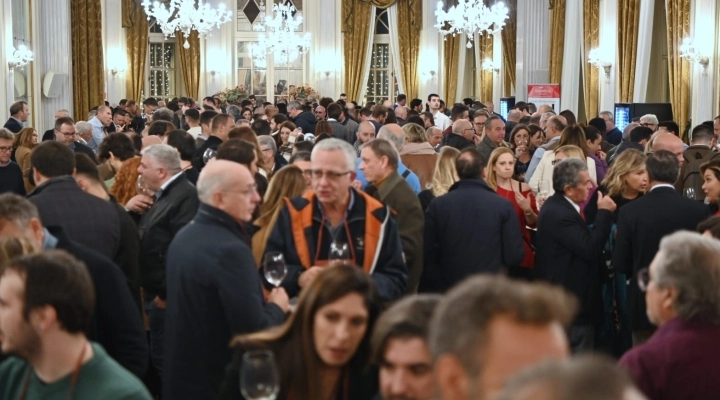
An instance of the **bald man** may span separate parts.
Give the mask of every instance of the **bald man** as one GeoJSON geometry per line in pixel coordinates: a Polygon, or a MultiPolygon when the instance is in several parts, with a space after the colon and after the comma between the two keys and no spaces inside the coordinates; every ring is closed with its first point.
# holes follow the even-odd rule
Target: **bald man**
{"type": "Polygon", "coordinates": [[[442,132],[438,127],[432,126],[426,129],[426,134],[428,141],[433,148],[437,151],[439,151],[439,145],[443,138],[442,132]]]}
{"type": "Polygon", "coordinates": [[[475,146],[477,144],[475,140],[475,131],[471,122],[463,119],[457,119],[452,126],[452,134],[445,136],[445,145],[461,150],[467,147],[475,146]]]}
{"type": "Polygon", "coordinates": [[[537,111],[538,112],[541,114],[543,114],[547,112],[554,111],[551,105],[547,104],[541,104],[537,111]]]}
{"type": "Polygon", "coordinates": [[[317,108],[316,106],[314,113],[317,121],[322,121],[326,120],[327,116],[327,112],[324,106],[318,106],[317,108]]]}
{"type": "Polygon", "coordinates": [[[668,133],[664,133],[658,135],[653,142],[652,147],[652,151],[655,152],[661,150],[665,150],[670,152],[674,154],[677,158],[680,164],[681,169],[684,162],[683,153],[685,149],[684,144],[680,138],[672,134],[668,133]]]}
{"type": "Polygon", "coordinates": [[[244,165],[225,160],[212,160],[204,168],[197,182],[197,191],[201,205],[192,222],[178,232],[169,248],[167,260],[167,298],[165,360],[162,380],[164,397],[174,399],[216,398],[224,375],[225,366],[230,362],[232,353],[228,351],[228,344],[234,335],[256,332],[282,323],[289,308],[289,300],[284,288],[274,289],[268,294],[268,302],[264,300],[260,279],[250,246],[250,237],[242,225],[251,220],[254,208],[260,200],[252,174],[244,165]]]}

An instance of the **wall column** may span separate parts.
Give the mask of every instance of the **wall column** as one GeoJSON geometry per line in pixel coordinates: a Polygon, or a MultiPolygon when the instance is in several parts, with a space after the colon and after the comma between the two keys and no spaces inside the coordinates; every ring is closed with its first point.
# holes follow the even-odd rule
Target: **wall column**
{"type": "Polygon", "coordinates": [[[599,18],[600,24],[600,40],[599,47],[601,51],[613,64],[610,70],[610,77],[606,76],[602,69],[600,73],[599,92],[599,111],[614,111],[614,105],[616,97],[617,55],[617,0],[600,0],[600,14],[599,18]]]}
{"type": "Polygon", "coordinates": [[[340,94],[346,90],[342,87],[344,66],[343,57],[343,36],[341,32],[342,10],[341,1],[330,1],[326,2],[314,1],[305,1],[304,17],[306,29],[312,36],[312,43],[307,55],[308,59],[306,78],[309,85],[319,92],[321,96],[338,99],[340,94]]]}
{"type": "Polygon", "coordinates": [[[125,30],[122,27],[122,2],[115,0],[103,0],[101,1],[103,19],[102,23],[103,39],[103,46],[105,65],[106,99],[110,102],[111,106],[116,106],[120,99],[126,98],[126,77],[125,72],[128,66],[127,61],[126,38],[125,30]],[[114,68],[117,72],[115,74],[111,73],[114,68]]]}
{"type": "Polygon", "coordinates": [[[549,59],[550,15],[547,0],[522,0],[517,2],[517,23],[516,74],[515,93],[516,101],[525,101],[527,97],[527,84],[548,83],[549,79],[549,59]]]}
{"type": "Polygon", "coordinates": [[[58,0],[50,1],[32,0],[31,5],[33,26],[34,50],[34,89],[36,106],[35,127],[39,133],[54,127],[54,112],[59,109],[68,109],[73,115],[72,75],[72,61],[70,11],[70,0],[58,0]],[[55,98],[47,98],[42,92],[42,83],[48,72],[63,74],[60,95],[55,98]]]}
{"type": "MultiPolygon", "coordinates": [[[[418,96],[425,104],[428,94],[433,93],[441,94],[444,91],[440,83],[442,78],[443,50],[443,40],[437,29],[434,26],[436,22],[435,10],[436,2],[430,1],[422,1],[422,17],[423,21],[422,25],[423,29],[420,33],[420,46],[418,67],[419,69],[419,85],[418,96]]],[[[410,100],[413,100],[408,98],[408,105],[410,100]]]]}
{"type": "MultiPolygon", "coordinates": [[[[561,96],[560,109],[569,109],[578,116],[579,108],[580,95],[578,84],[580,77],[581,64],[583,56],[582,50],[583,36],[582,18],[576,16],[583,16],[583,3],[580,1],[567,1],[566,6],[565,28],[561,88],[561,96]]],[[[558,112],[562,110],[555,110],[558,112]]]]}
{"type": "Polygon", "coordinates": [[[709,32],[714,32],[717,9],[716,0],[692,0],[691,5],[691,11],[694,15],[694,23],[691,23],[691,35],[695,45],[699,50],[701,54],[708,57],[710,63],[705,67],[693,61],[691,65],[691,91],[690,116],[692,120],[692,126],[696,126],[704,121],[711,120],[716,116],[714,106],[713,97],[717,91],[716,86],[717,82],[715,74],[717,59],[714,55],[716,46],[716,36],[709,32]]]}

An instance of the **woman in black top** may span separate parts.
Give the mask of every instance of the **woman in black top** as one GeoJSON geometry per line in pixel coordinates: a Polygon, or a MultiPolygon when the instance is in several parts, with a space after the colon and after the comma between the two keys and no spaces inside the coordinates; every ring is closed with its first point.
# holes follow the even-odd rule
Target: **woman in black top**
{"type": "Polygon", "coordinates": [[[377,392],[377,371],[368,368],[368,359],[370,351],[370,336],[375,322],[380,312],[380,304],[370,276],[357,266],[341,265],[324,270],[301,293],[297,308],[285,324],[280,327],[234,339],[235,354],[220,388],[220,399],[225,400],[245,399],[240,391],[240,374],[244,354],[253,350],[269,350],[274,354],[280,385],[278,399],[307,400],[326,399],[357,400],[370,400],[377,392]]]}

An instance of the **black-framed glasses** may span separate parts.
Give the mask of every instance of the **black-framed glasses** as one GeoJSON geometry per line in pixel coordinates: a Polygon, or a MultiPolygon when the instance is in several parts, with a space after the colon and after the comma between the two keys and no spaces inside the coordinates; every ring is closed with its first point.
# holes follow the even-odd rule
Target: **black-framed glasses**
{"type": "Polygon", "coordinates": [[[4,152],[8,152],[12,151],[13,147],[11,146],[7,147],[5,146],[1,146],[0,149],[0,153],[4,152]]]}
{"type": "Polygon", "coordinates": [[[66,132],[58,131],[58,132],[66,137],[70,137],[75,136],[76,132],[66,132]]]}
{"type": "Polygon", "coordinates": [[[641,123],[640,125],[644,127],[647,127],[656,126],[656,124],[650,123],[641,123]]]}
{"type": "Polygon", "coordinates": [[[349,174],[354,171],[338,172],[332,171],[314,170],[312,169],[308,171],[312,179],[318,180],[325,176],[329,180],[338,180],[343,176],[349,174]]]}
{"type": "Polygon", "coordinates": [[[638,285],[641,291],[646,292],[648,289],[651,280],[650,277],[649,268],[642,268],[642,269],[638,271],[637,279],[638,281],[638,285]]]}

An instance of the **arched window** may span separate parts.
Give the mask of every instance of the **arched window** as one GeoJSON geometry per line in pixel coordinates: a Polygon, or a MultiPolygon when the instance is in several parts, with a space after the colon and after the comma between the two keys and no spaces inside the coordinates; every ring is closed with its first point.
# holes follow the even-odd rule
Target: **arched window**
{"type": "Polygon", "coordinates": [[[392,58],[390,52],[390,35],[387,9],[376,8],[376,12],[375,29],[373,39],[370,68],[367,84],[366,94],[364,102],[372,101],[377,103],[384,99],[393,99],[397,93],[397,85],[394,73],[392,58]]]}

